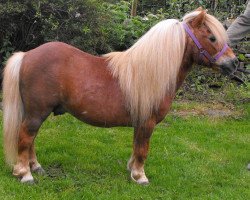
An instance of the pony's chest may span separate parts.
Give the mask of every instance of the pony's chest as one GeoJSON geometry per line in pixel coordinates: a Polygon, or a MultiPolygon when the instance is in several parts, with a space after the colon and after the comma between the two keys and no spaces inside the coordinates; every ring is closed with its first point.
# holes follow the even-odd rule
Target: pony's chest
{"type": "Polygon", "coordinates": [[[156,116],[157,122],[158,123],[162,121],[165,117],[166,115],[169,111],[171,107],[173,99],[173,97],[170,97],[168,96],[164,98],[164,99],[159,106],[159,108],[156,116]]]}

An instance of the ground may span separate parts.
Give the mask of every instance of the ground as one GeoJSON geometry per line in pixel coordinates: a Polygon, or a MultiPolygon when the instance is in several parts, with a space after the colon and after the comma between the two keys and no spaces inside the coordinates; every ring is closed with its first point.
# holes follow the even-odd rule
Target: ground
{"type": "MultiPolygon", "coordinates": [[[[241,105],[226,105],[214,103],[205,103],[190,101],[179,101],[174,104],[170,113],[163,122],[159,124],[156,128],[151,141],[151,147],[145,169],[151,184],[147,186],[137,185],[130,181],[129,174],[126,170],[126,164],[132,149],[132,128],[112,128],[106,129],[89,126],[79,121],[67,114],[59,117],[50,116],[41,129],[36,142],[38,158],[47,172],[46,177],[35,175],[36,185],[23,185],[11,175],[11,170],[5,165],[2,149],[0,151],[0,193],[1,199],[135,199],[250,199],[250,172],[246,168],[249,161],[250,143],[250,105],[246,103],[241,105]]],[[[0,120],[2,120],[2,114],[0,110],[0,120]]],[[[0,142],[2,143],[2,136],[0,142]]]]}

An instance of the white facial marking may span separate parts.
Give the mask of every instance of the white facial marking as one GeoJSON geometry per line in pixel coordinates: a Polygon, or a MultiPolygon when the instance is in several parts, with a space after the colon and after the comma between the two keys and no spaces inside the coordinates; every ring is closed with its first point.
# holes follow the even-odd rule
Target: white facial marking
{"type": "Polygon", "coordinates": [[[233,57],[223,55],[223,56],[220,57],[216,62],[217,65],[222,65],[222,64],[227,62],[231,60],[236,58],[235,54],[233,57]]]}

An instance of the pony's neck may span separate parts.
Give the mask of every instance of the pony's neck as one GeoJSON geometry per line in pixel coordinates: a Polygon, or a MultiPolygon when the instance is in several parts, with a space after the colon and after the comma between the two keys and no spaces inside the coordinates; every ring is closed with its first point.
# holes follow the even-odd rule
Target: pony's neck
{"type": "MultiPolygon", "coordinates": [[[[194,61],[193,60],[192,55],[192,47],[189,46],[187,42],[186,43],[183,58],[179,71],[177,76],[176,85],[175,89],[176,89],[175,93],[178,92],[177,91],[183,83],[188,73],[191,69],[194,61]]],[[[158,123],[162,121],[166,115],[169,110],[175,95],[175,94],[173,96],[168,94],[166,94],[159,107],[157,117],[156,115],[157,123],[158,123]]]]}
{"type": "Polygon", "coordinates": [[[188,41],[190,40],[186,39],[185,51],[184,52],[183,58],[178,75],[177,79],[176,88],[176,93],[179,88],[180,88],[188,74],[191,69],[194,62],[192,57],[191,54],[192,50],[192,46],[188,45],[188,41]]]}

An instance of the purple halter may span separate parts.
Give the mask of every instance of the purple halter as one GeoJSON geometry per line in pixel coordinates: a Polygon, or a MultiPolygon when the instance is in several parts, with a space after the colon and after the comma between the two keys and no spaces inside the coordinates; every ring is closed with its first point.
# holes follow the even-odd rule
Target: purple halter
{"type": "Polygon", "coordinates": [[[202,46],[196,37],[190,29],[188,25],[185,23],[183,23],[183,25],[185,29],[188,34],[192,39],[198,48],[200,52],[200,55],[205,56],[211,63],[215,63],[225,52],[227,50],[228,46],[225,42],[225,44],[220,52],[214,57],[209,54],[202,46]]]}

